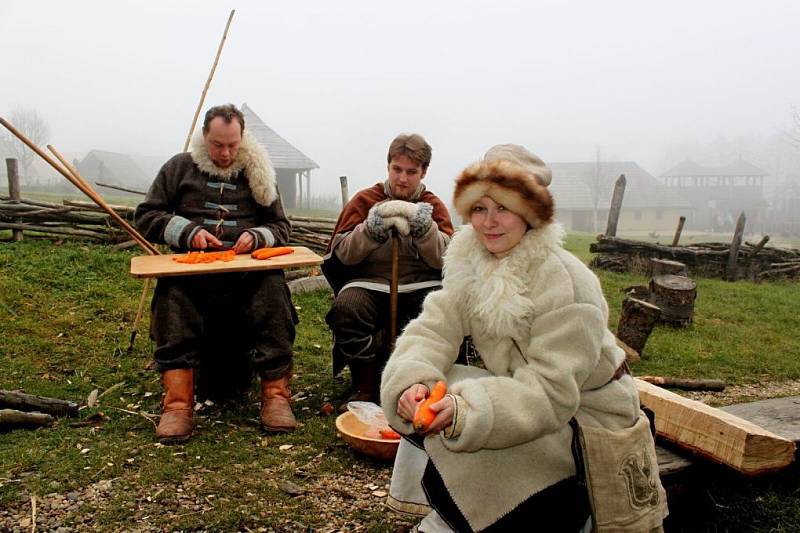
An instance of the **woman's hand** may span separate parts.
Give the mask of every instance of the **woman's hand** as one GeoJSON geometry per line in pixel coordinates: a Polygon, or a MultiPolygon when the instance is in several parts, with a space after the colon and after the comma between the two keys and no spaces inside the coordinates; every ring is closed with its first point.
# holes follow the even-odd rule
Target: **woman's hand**
{"type": "Polygon", "coordinates": [[[409,422],[412,422],[417,409],[420,403],[428,396],[429,392],[428,387],[422,384],[415,384],[408,388],[403,393],[398,401],[397,409],[397,413],[400,417],[409,422]]]}
{"type": "Polygon", "coordinates": [[[455,408],[452,396],[447,395],[441,400],[434,403],[429,406],[432,411],[437,413],[435,418],[423,435],[429,435],[438,433],[449,426],[454,423],[454,416],[455,408]]]}

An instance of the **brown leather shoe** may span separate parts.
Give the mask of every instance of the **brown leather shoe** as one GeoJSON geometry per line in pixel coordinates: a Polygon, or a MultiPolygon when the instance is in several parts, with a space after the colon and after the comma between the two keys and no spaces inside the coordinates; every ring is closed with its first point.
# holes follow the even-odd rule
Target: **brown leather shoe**
{"type": "Polygon", "coordinates": [[[284,377],[269,381],[263,378],[261,382],[261,404],[260,418],[262,429],[269,432],[292,432],[296,427],[296,420],[292,412],[290,405],[291,393],[289,387],[289,375],[284,377]]]}
{"type": "Polygon", "coordinates": [[[343,413],[347,411],[347,404],[352,401],[364,401],[379,404],[379,380],[380,368],[375,361],[351,361],[349,365],[351,373],[352,382],[351,393],[345,401],[339,407],[339,412],[343,413]]]}
{"type": "Polygon", "coordinates": [[[192,433],[193,425],[192,419],[194,403],[194,375],[192,369],[173,369],[165,371],[162,375],[162,384],[164,391],[162,414],[156,432],[156,439],[163,444],[175,444],[184,442],[189,439],[192,433]]]}

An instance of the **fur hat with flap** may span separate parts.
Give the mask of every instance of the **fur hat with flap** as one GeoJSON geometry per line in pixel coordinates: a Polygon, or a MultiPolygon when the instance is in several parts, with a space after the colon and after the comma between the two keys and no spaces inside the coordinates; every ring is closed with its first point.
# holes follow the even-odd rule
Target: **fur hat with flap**
{"type": "Polygon", "coordinates": [[[464,169],[456,179],[454,194],[454,207],[465,221],[469,220],[472,207],[482,196],[488,196],[501,205],[524,218],[531,227],[536,228],[553,221],[554,201],[547,188],[552,178],[551,170],[541,159],[520,145],[502,144],[490,148],[483,160],[475,163],[464,169]]]}

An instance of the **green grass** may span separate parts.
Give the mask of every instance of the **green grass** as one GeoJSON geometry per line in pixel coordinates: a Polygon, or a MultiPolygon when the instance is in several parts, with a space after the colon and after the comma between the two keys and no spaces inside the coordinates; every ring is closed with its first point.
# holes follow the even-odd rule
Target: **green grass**
{"type": "MultiPolygon", "coordinates": [[[[152,348],[146,334],[149,316],[146,312],[132,354],[126,352],[142,283],[127,274],[131,253],[91,244],[27,241],[0,244],[0,387],[83,402],[94,388],[101,392],[118,383],[124,384],[101,399],[99,407],[81,409],[80,421],[103,412],[102,423],[71,428],[69,420],[60,420],[51,428],[0,433],[0,522],[3,509],[20,508],[22,498],[77,491],[101,480],[113,480],[112,488],[101,502],[62,517],[67,527],[120,530],[149,526],[167,529],[243,530],[267,526],[279,531],[299,530],[299,525],[321,530],[334,519],[323,505],[339,485],[355,496],[333,505],[343,530],[366,526],[369,531],[392,531],[411,522],[386,514],[364,486],[385,484],[390,467],[356,458],[336,437],[333,418],[317,414],[324,401],[336,403],[345,393],[346,384],[331,377],[330,335],[323,318],[332,297],[323,291],[295,297],[301,319],[296,344],[296,377],[292,387],[307,397],[295,405],[301,428],[292,435],[266,436],[259,431],[256,385],[240,404],[207,406],[197,413],[198,432],[186,446],[162,447],[154,444],[152,423],[139,413],[158,413],[160,389],[156,373],[145,369],[152,348]],[[292,498],[278,487],[289,480],[308,490],[306,495],[292,498]],[[292,449],[280,451],[282,444],[292,444],[292,449]]],[[[796,302],[800,300],[800,284],[699,281],[694,324],[685,330],[658,326],[648,342],[644,359],[634,367],[635,373],[724,379],[732,384],[800,378],[800,342],[796,334],[796,302]]],[[[800,504],[794,479],[753,482],[723,479],[700,484],[714,502],[711,510],[678,531],[791,531],[800,524],[800,504]]],[[[599,272],[610,305],[611,327],[615,329],[624,287],[646,283],[644,277],[599,272]]],[[[569,235],[566,246],[587,261],[591,235],[569,235]]]]}

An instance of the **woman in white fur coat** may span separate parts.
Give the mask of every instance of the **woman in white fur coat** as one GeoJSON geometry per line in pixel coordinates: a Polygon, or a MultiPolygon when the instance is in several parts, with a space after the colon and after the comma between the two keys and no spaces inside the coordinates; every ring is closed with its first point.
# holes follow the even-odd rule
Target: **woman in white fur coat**
{"type": "Polygon", "coordinates": [[[457,177],[453,205],[468,224],[458,229],[445,255],[443,288],[427,296],[421,315],[406,327],[382,375],[381,402],[391,426],[408,437],[402,441],[393,476],[390,505],[401,510],[432,510],[418,527],[420,531],[579,531],[591,524],[589,503],[573,459],[571,419],[616,430],[631,427],[639,416],[639,394],[624,364],[625,357],[607,326],[608,309],[597,277],[578,259],[562,248],[563,228],[553,220],[554,202],[547,188],[551,179],[550,169],[536,156],[516,144],[492,147],[483,160],[468,167],[457,177]],[[431,407],[438,413],[425,435],[415,435],[412,422],[417,407],[437,380],[447,381],[448,395],[431,407]],[[485,368],[456,364],[463,339],[470,339],[485,368]]]}

